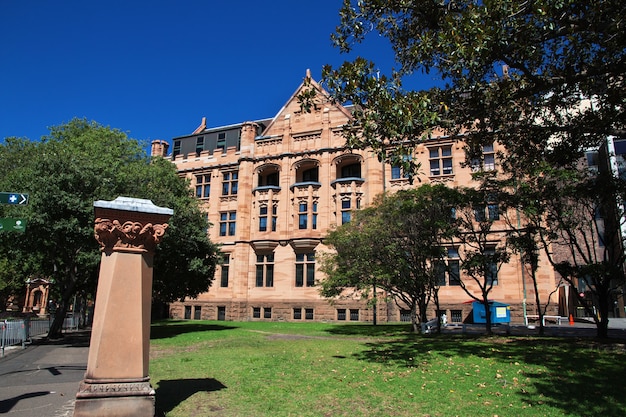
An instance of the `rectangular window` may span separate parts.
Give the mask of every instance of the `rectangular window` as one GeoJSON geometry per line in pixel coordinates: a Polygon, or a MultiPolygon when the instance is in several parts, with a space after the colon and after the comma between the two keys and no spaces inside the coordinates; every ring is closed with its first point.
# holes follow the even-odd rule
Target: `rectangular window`
{"type": "Polygon", "coordinates": [[[318,215],[317,213],[318,207],[318,203],[314,201],[310,207],[307,202],[303,201],[298,204],[298,228],[302,230],[309,228],[309,218],[311,219],[310,226],[313,230],[317,229],[317,219],[318,215]]]}
{"type": "Polygon", "coordinates": [[[272,210],[272,218],[271,231],[274,232],[277,230],[277,217],[278,219],[277,212],[277,205],[273,205],[272,210]]]}
{"type": "Polygon", "coordinates": [[[435,278],[435,282],[440,286],[445,286],[446,284],[446,264],[442,261],[435,261],[433,267],[433,271],[435,278]]]}
{"type": "Polygon", "coordinates": [[[223,151],[225,150],[226,140],[226,133],[224,132],[220,132],[219,134],[218,132],[217,143],[217,149],[221,149],[223,151]]]}
{"type": "Polygon", "coordinates": [[[482,152],[480,156],[477,156],[471,160],[471,168],[472,172],[485,171],[490,171],[495,170],[495,155],[494,148],[493,144],[489,145],[482,145],[482,152]]]}
{"type": "Polygon", "coordinates": [[[299,229],[307,229],[308,225],[308,205],[306,202],[302,202],[300,203],[299,204],[299,229]]]}
{"type": "Polygon", "coordinates": [[[236,231],[236,214],[235,210],[230,212],[224,212],[220,213],[220,236],[234,236],[236,231]]]}
{"type": "Polygon", "coordinates": [[[194,320],[200,320],[201,318],[201,306],[194,306],[194,320]]]}
{"type": "Polygon", "coordinates": [[[172,157],[174,158],[181,153],[181,141],[179,140],[175,140],[173,143],[172,157]]]}
{"type": "Polygon", "coordinates": [[[184,309],[184,319],[190,320],[191,319],[192,307],[190,306],[185,306],[184,309]]]}
{"type": "Polygon", "coordinates": [[[274,253],[270,253],[268,254],[263,254],[257,255],[256,272],[256,287],[273,287],[274,265],[274,253]]]}
{"type": "Polygon", "coordinates": [[[429,148],[429,153],[430,175],[432,176],[449,175],[453,174],[452,152],[452,145],[444,145],[446,146],[441,146],[429,148]]]}
{"type": "Polygon", "coordinates": [[[402,171],[400,166],[392,166],[391,171],[391,179],[398,179],[402,178],[402,171]]]}
{"type": "Polygon", "coordinates": [[[310,308],[306,308],[305,311],[305,319],[308,320],[313,320],[314,318],[314,309],[310,308]]]}
{"type": "Polygon", "coordinates": [[[318,167],[313,167],[315,168],[308,169],[302,172],[302,182],[318,182],[318,177],[319,179],[318,172],[318,167]]]}
{"type": "Polygon", "coordinates": [[[345,321],[346,319],[346,309],[337,309],[337,320],[340,321],[345,321]]]}
{"type": "Polygon", "coordinates": [[[478,205],[473,207],[475,221],[480,222],[485,222],[487,218],[486,219],[485,210],[485,205],[478,205]]]}
{"type": "Polygon", "coordinates": [[[311,287],[315,285],[315,252],[311,253],[300,253],[296,254],[296,278],[295,287],[302,287],[306,284],[307,287],[311,287]]]}
{"type": "Polygon", "coordinates": [[[463,321],[462,318],[462,310],[451,310],[451,316],[450,321],[453,323],[460,323],[463,321]]]}
{"type": "Polygon", "coordinates": [[[195,175],[196,181],[196,197],[201,199],[205,199],[209,198],[210,194],[210,184],[211,176],[212,175],[208,174],[195,175]]]}
{"type": "Polygon", "coordinates": [[[449,281],[449,285],[454,286],[461,286],[460,277],[460,264],[458,250],[455,248],[448,248],[447,253],[448,251],[448,267],[449,281]]]}
{"type": "Polygon", "coordinates": [[[359,321],[359,309],[350,309],[350,321],[359,321]]]}
{"type": "Polygon", "coordinates": [[[228,283],[229,267],[230,254],[223,254],[222,259],[221,271],[221,275],[220,286],[223,287],[228,287],[228,283]]]}
{"type": "Polygon", "coordinates": [[[233,171],[229,172],[223,172],[222,191],[222,196],[231,195],[237,195],[238,189],[238,171],[233,171]]]}
{"type": "Polygon", "coordinates": [[[484,145],[483,148],[483,167],[485,171],[488,171],[495,170],[495,155],[494,148],[493,144],[489,145],[484,145]]]}
{"type": "Polygon", "coordinates": [[[224,306],[218,306],[217,309],[217,320],[222,321],[226,320],[226,307],[224,306]]]}
{"type": "Polygon", "coordinates": [[[488,218],[492,221],[499,220],[499,209],[498,204],[489,204],[487,206],[488,214],[488,218]]]}
{"type": "Polygon", "coordinates": [[[263,310],[263,317],[266,319],[271,319],[272,317],[272,309],[269,307],[265,307],[263,310]]]}
{"type": "Polygon", "coordinates": [[[253,307],[253,318],[261,318],[261,308],[259,307],[253,307]]]}
{"type": "MultiPolygon", "coordinates": [[[[404,178],[405,179],[409,178],[409,172],[405,172],[405,171],[401,164],[396,164],[398,165],[392,165],[391,170],[391,179],[400,179],[404,178]]],[[[405,155],[401,158],[405,161],[409,161],[412,160],[412,157],[408,155],[405,155]]]]}
{"type": "Polygon", "coordinates": [[[348,199],[343,199],[341,202],[341,212],[342,224],[348,223],[350,221],[351,217],[351,201],[348,199]]]}
{"type": "Polygon", "coordinates": [[[485,281],[487,286],[491,285],[496,286],[498,285],[498,264],[494,261],[495,257],[495,249],[489,249],[484,252],[486,266],[485,264],[485,281]]]}
{"type": "Polygon", "coordinates": [[[267,231],[268,210],[268,207],[265,205],[259,208],[259,231],[267,231]]]}
{"type": "Polygon", "coordinates": [[[400,321],[403,322],[411,322],[411,311],[407,309],[401,309],[400,312],[400,321]]]}
{"type": "Polygon", "coordinates": [[[204,149],[204,137],[202,136],[196,138],[196,147],[195,152],[196,156],[200,156],[201,153],[204,149]]]}
{"type": "Polygon", "coordinates": [[[293,319],[296,320],[301,320],[302,318],[302,308],[294,308],[293,311],[293,319]]]}

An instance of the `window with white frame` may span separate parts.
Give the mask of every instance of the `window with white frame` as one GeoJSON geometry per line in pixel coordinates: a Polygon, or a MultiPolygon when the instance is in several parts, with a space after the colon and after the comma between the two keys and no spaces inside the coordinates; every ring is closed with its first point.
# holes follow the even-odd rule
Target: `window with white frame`
{"type": "Polygon", "coordinates": [[[490,171],[495,170],[495,157],[494,144],[488,145],[482,145],[482,151],[480,156],[476,155],[476,157],[471,160],[471,168],[472,172],[485,171],[490,171]]]}
{"type": "Polygon", "coordinates": [[[430,176],[434,176],[449,175],[453,174],[452,145],[442,145],[429,148],[429,156],[430,176]]]}
{"type": "MultiPolygon", "coordinates": [[[[391,166],[391,180],[408,179],[409,177],[409,172],[405,171],[401,163],[398,163],[391,166]]],[[[401,158],[405,161],[409,161],[412,159],[411,156],[406,155],[401,158]]]]}

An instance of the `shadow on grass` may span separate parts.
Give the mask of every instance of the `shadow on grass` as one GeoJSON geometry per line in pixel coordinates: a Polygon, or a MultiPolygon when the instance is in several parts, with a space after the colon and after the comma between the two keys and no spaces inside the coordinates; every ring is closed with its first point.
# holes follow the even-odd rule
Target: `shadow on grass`
{"type": "Polygon", "coordinates": [[[408,335],[400,340],[368,342],[365,350],[354,355],[357,359],[401,367],[416,367],[427,366],[442,357],[477,357],[478,361],[490,359],[506,363],[520,362],[523,376],[529,379],[528,385],[537,389],[535,394],[520,388],[518,393],[524,402],[532,406],[546,404],[562,410],[565,415],[625,416],[626,398],[623,391],[623,382],[626,377],[624,344],[598,342],[591,339],[518,337],[444,336],[430,336],[408,335]],[[538,366],[524,370],[524,364],[538,366]]]}
{"type": "Polygon", "coordinates": [[[375,326],[371,324],[344,324],[346,325],[336,326],[326,330],[326,332],[336,335],[356,336],[365,337],[380,337],[391,336],[395,337],[399,335],[406,334],[411,332],[411,324],[391,324],[377,325],[375,326]]]}
{"type": "Polygon", "coordinates": [[[189,379],[167,380],[159,380],[156,392],[156,403],[157,415],[164,415],[175,408],[179,404],[198,392],[209,392],[216,391],[227,388],[227,387],[217,380],[212,378],[205,378],[203,379],[189,379]]]}
{"type": "Polygon", "coordinates": [[[195,323],[187,321],[168,321],[166,322],[161,322],[152,324],[150,338],[153,339],[161,339],[173,337],[186,333],[210,331],[219,331],[236,329],[237,327],[233,326],[209,324],[210,323],[195,323]]]}

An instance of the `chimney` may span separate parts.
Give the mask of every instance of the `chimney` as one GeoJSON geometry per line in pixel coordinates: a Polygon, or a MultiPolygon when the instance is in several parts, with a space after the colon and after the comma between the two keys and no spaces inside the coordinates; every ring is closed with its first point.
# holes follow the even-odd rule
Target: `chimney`
{"type": "Polygon", "coordinates": [[[168,152],[169,144],[167,141],[158,139],[160,140],[153,140],[151,143],[151,156],[155,157],[156,156],[166,157],[168,152]]]}

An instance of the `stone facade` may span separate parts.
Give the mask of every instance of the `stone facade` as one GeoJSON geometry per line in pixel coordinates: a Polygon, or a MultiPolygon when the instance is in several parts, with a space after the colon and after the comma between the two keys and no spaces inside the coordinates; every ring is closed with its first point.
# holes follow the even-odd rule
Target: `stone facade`
{"type": "MultiPolygon", "coordinates": [[[[316,88],[320,98],[326,94],[315,81],[308,79],[308,86],[302,83],[274,118],[208,129],[204,121],[191,135],[174,138],[172,152],[168,157],[176,166],[181,175],[189,179],[213,226],[208,230],[211,240],[220,244],[225,261],[218,269],[212,286],[197,298],[174,303],[169,307],[172,318],[236,320],[335,321],[373,321],[374,309],[365,301],[357,298],[337,300],[331,303],[320,297],[313,281],[322,278],[314,257],[330,250],[323,242],[327,231],[349,219],[349,211],[368,206],[379,194],[412,186],[399,170],[381,163],[369,150],[346,150],[341,128],[351,117],[350,109],[323,100],[308,113],[302,112],[297,97],[303,88],[316,88]]],[[[464,165],[464,144],[457,138],[433,135],[433,139],[417,148],[414,158],[422,164],[422,172],[414,184],[444,183],[450,186],[472,185],[471,168],[464,165]]],[[[498,281],[491,294],[491,298],[511,305],[512,321],[522,321],[524,297],[533,302],[532,283],[528,272],[523,271],[516,257],[499,270],[498,281]]],[[[440,289],[440,304],[450,321],[466,321],[472,310],[470,299],[459,286],[446,285],[440,289]]],[[[381,295],[376,310],[377,320],[395,322],[406,319],[406,312],[381,295]]],[[[546,300],[555,287],[554,272],[544,259],[537,276],[542,300],[546,300]]],[[[485,149],[486,162],[495,163],[497,149],[485,149]]],[[[167,148],[160,141],[152,150],[165,156],[167,148]]]]}

